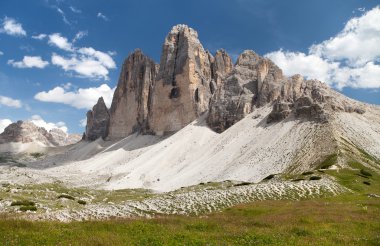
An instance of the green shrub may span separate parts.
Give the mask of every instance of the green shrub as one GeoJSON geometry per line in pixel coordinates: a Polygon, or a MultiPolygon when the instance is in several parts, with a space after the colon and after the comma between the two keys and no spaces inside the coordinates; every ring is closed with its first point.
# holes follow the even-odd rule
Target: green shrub
{"type": "Polygon", "coordinates": [[[373,176],[372,175],[369,171],[362,169],[361,168],[360,173],[363,175],[369,177],[373,176]]]}
{"type": "Polygon", "coordinates": [[[31,156],[35,158],[39,158],[45,155],[42,153],[36,152],[34,153],[30,153],[30,157],[31,156]]]}
{"type": "Polygon", "coordinates": [[[247,182],[243,182],[241,183],[233,185],[236,186],[243,186],[250,185],[253,183],[247,182]]]}
{"type": "Polygon", "coordinates": [[[337,159],[337,154],[333,154],[328,156],[327,156],[325,160],[324,161],[320,163],[319,168],[316,169],[327,169],[336,163],[337,159]]]}
{"type": "Polygon", "coordinates": [[[64,198],[72,200],[74,200],[76,199],[72,196],[66,194],[62,194],[57,197],[59,199],[64,198]]]}
{"type": "Polygon", "coordinates": [[[291,180],[294,182],[306,180],[303,178],[298,178],[296,179],[291,180]]]}
{"type": "Polygon", "coordinates": [[[311,180],[319,180],[322,178],[319,176],[312,176],[308,179],[311,180]]]}
{"type": "Polygon", "coordinates": [[[20,201],[15,201],[11,203],[11,206],[35,206],[35,202],[26,200],[22,200],[20,201]]]}
{"type": "Polygon", "coordinates": [[[77,202],[82,205],[86,205],[88,203],[86,201],[82,200],[78,200],[77,202]]]}
{"type": "Polygon", "coordinates": [[[371,185],[371,183],[367,181],[363,181],[363,184],[370,185],[371,185]]]}
{"type": "Polygon", "coordinates": [[[269,180],[275,177],[275,174],[272,174],[264,178],[264,180],[269,180]]]}
{"type": "Polygon", "coordinates": [[[19,210],[24,212],[27,211],[37,211],[37,207],[35,206],[21,206],[19,209],[19,210]]]}
{"type": "Polygon", "coordinates": [[[304,176],[309,175],[310,175],[314,173],[313,171],[305,171],[307,172],[303,172],[302,175],[306,175],[304,176]]]}

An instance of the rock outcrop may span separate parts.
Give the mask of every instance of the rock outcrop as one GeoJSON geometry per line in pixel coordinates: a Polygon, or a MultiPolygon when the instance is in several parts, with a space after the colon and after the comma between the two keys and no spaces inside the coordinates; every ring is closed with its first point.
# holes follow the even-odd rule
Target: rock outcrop
{"type": "Polygon", "coordinates": [[[286,79],[283,75],[281,70],[272,62],[268,59],[261,57],[252,51],[247,50],[243,52],[238,58],[234,68],[227,76],[221,78],[222,81],[221,85],[215,93],[210,103],[210,109],[209,116],[207,121],[211,128],[218,132],[223,131],[243,118],[253,110],[254,106],[262,106],[269,102],[274,101],[279,95],[281,86],[286,79]]]}
{"type": "Polygon", "coordinates": [[[166,38],[163,47],[159,70],[153,90],[152,95],[151,113],[149,117],[149,124],[150,128],[154,133],[159,134],[176,131],[182,128],[189,123],[208,110],[209,106],[209,100],[212,94],[210,88],[210,84],[212,77],[210,55],[203,47],[200,42],[196,31],[184,25],[176,25],[171,31],[166,38]]]}
{"type": "Polygon", "coordinates": [[[108,109],[102,97],[101,96],[98,100],[97,104],[94,105],[93,109],[88,111],[87,114],[87,120],[86,131],[84,137],[85,140],[92,141],[97,139],[101,137],[104,138],[106,137],[108,133],[108,129],[110,118],[110,114],[108,109]]]}
{"type": "Polygon", "coordinates": [[[267,58],[261,57],[252,51],[247,50],[240,55],[233,70],[226,76],[222,80],[222,84],[218,89],[211,100],[210,105],[209,115],[207,120],[210,127],[218,132],[222,132],[253,111],[255,107],[261,107],[267,105],[273,105],[273,110],[267,118],[267,123],[277,122],[292,116],[299,119],[314,120],[321,122],[326,122],[329,116],[329,112],[339,110],[349,112],[353,112],[364,113],[364,110],[355,106],[345,97],[337,93],[322,82],[315,80],[306,80],[300,75],[296,75],[290,78],[283,75],[282,70],[267,58]]]}
{"type": "Polygon", "coordinates": [[[144,55],[140,50],[136,50],[124,62],[117,87],[115,91],[110,111],[110,120],[108,132],[108,139],[124,138],[134,132],[139,131],[148,131],[148,115],[150,110],[151,94],[152,88],[154,84],[158,67],[153,60],[144,55]]]}
{"type": "Polygon", "coordinates": [[[13,123],[6,127],[4,131],[0,136],[0,144],[13,143],[30,143],[35,142],[47,147],[56,146],[63,146],[73,144],[80,141],[81,139],[80,135],[76,134],[68,134],[59,129],[53,129],[48,132],[45,128],[36,126],[34,123],[26,121],[18,121],[15,123],[13,123]]]}
{"type": "Polygon", "coordinates": [[[50,142],[54,143],[58,146],[62,146],[74,144],[78,142],[82,139],[82,136],[79,134],[68,134],[61,130],[61,129],[56,128],[49,130],[49,134],[51,135],[51,138],[49,138],[50,142]]]}
{"type": "Polygon", "coordinates": [[[259,107],[267,106],[272,107],[272,111],[266,118],[266,123],[272,123],[287,119],[293,119],[314,120],[320,122],[325,122],[329,120],[330,112],[337,111],[364,113],[362,108],[318,80],[305,80],[300,74],[289,78],[285,76],[280,68],[267,58],[262,57],[250,50],[243,51],[233,66],[232,60],[225,50],[218,50],[214,56],[204,49],[198,38],[197,32],[185,25],[176,25],[168,34],[163,45],[161,58],[159,66],[138,49],[128,57],[124,63],[109,113],[103,102],[98,103],[88,114],[88,124],[86,130],[85,139],[92,140],[102,137],[109,139],[123,138],[135,132],[161,135],[165,133],[178,131],[204,113],[208,112],[207,123],[215,132],[222,132],[259,107]]]}

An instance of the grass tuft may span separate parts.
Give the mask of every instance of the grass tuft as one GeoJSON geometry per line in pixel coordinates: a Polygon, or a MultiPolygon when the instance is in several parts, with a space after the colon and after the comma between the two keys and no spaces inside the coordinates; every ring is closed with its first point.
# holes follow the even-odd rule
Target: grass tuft
{"type": "Polygon", "coordinates": [[[313,171],[305,171],[307,172],[303,172],[302,175],[307,176],[305,175],[310,175],[314,173],[313,171]]]}
{"type": "Polygon", "coordinates": [[[243,186],[250,185],[253,183],[247,182],[243,182],[241,183],[233,185],[236,186],[243,186]]]}
{"type": "Polygon", "coordinates": [[[78,200],[78,202],[77,200],[78,204],[85,205],[87,204],[87,202],[83,200],[78,200]]]}
{"type": "Polygon", "coordinates": [[[30,206],[32,205],[28,206],[21,206],[19,209],[19,210],[24,212],[27,211],[37,211],[37,207],[35,206],[30,206]]]}
{"type": "Polygon", "coordinates": [[[35,158],[39,158],[45,155],[43,153],[35,152],[34,153],[30,153],[30,157],[31,156],[35,158]]]}
{"type": "Polygon", "coordinates": [[[361,174],[367,177],[371,177],[372,175],[370,172],[364,169],[362,169],[360,170],[360,174],[361,174]]]}
{"type": "Polygon", "coordinates": [[[319,164],[317,169],[327,169],[333,165],[337,162],[337,154],[333,154],[328,156],[327,156],[325,160],[319,164]]]}
{"type": "Polygon", "coordinates": [[[66,198],[66,199],[75,200],[75,198],[73,196],[65,194],[62,194],[58,196],[57,199],[66,198]]]}
{"type": "Polygon", "coordinates": [[[15,201],[11,203],[11,206],[35,206],[35,202],[27,200],[21,200],[19,201],[15,201]]]}
{"type": "Polygon", "coordinates": [[[312,176],[308,179],[311,180],[319,180],[322,178],[319,176],[312,176]]]}

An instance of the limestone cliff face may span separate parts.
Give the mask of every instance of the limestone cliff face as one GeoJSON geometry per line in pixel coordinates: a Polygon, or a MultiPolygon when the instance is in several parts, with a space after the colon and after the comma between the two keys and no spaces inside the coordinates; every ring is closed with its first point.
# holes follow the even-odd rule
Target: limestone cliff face
{"type": "Polygon", "coordinates": [[[124,62],[117,87],[115,91],[110,111],[110,122],[108,132],[108,139],[124,138],[134,132],[139,131],[147,131],[148,127],[147,122],[150,109],[151,91],[154,84],[157,71],[157,66],[154,61],[143,54],[140,50],[136,50],[124,62]]]}
{"type": "Polygon", "coordinates": [[[281,69],[276,66],[273,62],[266,58],[261,57],[252,51],[247,50],[240,55],[232,72],[223,78],[220,86],[211,100],[210,105],[209,115],[207,120],[210,127],[218,132],[222,132],[253,111],[255,107],[261,107],[267,105],[273,105],[273,109],[271,113],[267,118],[267,123],[275,122],[286,119],[290,116],[300,119],[315,120],[322,122],[328,121],[329,112],[339,110],[349,112],[363,113],[363,110],[355,106],[348,106],[353,104],[320,81],[314,80],[305,80],[301,75],[296,75],[290,78],[284,76],[281,69]]]}
{"type": "Polygon", "coordinates": [[[87,114],[87,122],[86,131],[84,137],[85,140],[92,141],[97,139],[101,137],[103,138],[107,136],[108,131],[108,127],[110,118],[110,114],[108,109],[105,103],[103,98],[102,97],[98,100],[97,104],[94,105],[93,109],[88,111],[87,114]]]}
{"type": "Polygon", "coordinates": [[[109,113],[102,100],[95,105],[93,110],[88,112],[88,122],[84,139],[91,140],[101,137],[113,140],[126,137],[132,133],[136,132],[161,135],[167,132],[178,131],[204,113],[208,113],[207,122],[210,127],[217,132],[222,132],[255,110],[255,108],[266,106],[272,107],[272,111],[266,118],[267,123],[273,123],[292,117],[296,119],[314,120],[322,122],[328,121],[330,113],[334,111],[340,111],[364,113],[364,111],[354,103],[317,80],[305,80],[300,74],[289,78],[283,75],[282,70],[270,60],[261,56],[250,50],[243,51],[233,66],[232,60],[225,50],[218,50],[214,56],[204,49],[198,38],[197,32],[186,25],[178,25],[173,27],[165,39],[159,66],[151,59],[138,50],[131,54],[124,63],[109,113]]]}
{"type": "Polygon", "coordinates": [[[176,25],[171,31],[166,38],[163,47],[159,71],[156,78],[156,82],[153,88],[152,95],[151,113],[149,117],[149,125],[151,130],[157,134],[161,134],[165,132],[170,132],[179,130],[186,125],[194,120],[200,115],[208,110],[209,104],[209,100],[212,94],[210,88],[210,83],[212,79],[212,74],[210,56],[204,49],[200,42],[196,31],[184,25],[176,25]]]}
{"type": "Polygon", "coordinates": [[[235,66],[231,72],[225,76],[221,77],[222,82],[212,99],[210,105],[210,111],[208,119],[208,123],[212,129],[218,132],[223,131],[243,118],[253,110],[254,106],[262,106],[276,99],[279,95],[281,85],[286,79],[282,74],[281,70],[269,60],[261,57],[252,51],[248,50],[242,53],[238,58],[235,66]]]}

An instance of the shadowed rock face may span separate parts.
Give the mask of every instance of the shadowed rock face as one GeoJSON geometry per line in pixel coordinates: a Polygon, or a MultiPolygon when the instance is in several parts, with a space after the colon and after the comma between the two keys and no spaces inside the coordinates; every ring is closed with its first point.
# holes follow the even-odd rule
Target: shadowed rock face
{"type": "Polygon", "coordinates": [[[210,103],[209,115],[207,121],[210,127],[217,132],[222,132],[253,111],[255,107],[261,107],[267,105],[273,105],[273,109],[267,119],[267,123],[271,123],[280,121],[292,116],[296,118],[326,122],[328,119],[330,111],[340,111],[364,113],[364,110],[352,105],[345,97],[336,92],[320,81],[314,80],[306,80],[300,75],[296,75],[290,78],[283,75],[282,70],[267,58],[261,57],[252,51],[247,50],[243,52],[239,57],[233,70],[226,76],[222,78],[221,85],[215,93],[210,103]]]}
{"type": "Polygon", "coordinates": [[[139,131],[145,132],[148,128],[147,124],[149,111],[150,111],[151,91],[154,84],[157,71],[157,66],[154,61],[143,54],[140,50],[136,50],[124,62],[117,87],[115,91],[110,111],[110,121],[108,133],[108,139],[124,138],[134,132],[139,131]]]}
{"type": "Polygon", "coordinates": [[[252,51],[247,50],[243,52],[238,58],[235,66],[227,76],[221,77],[221,85],[215,93],[210,103],[208,122],[211,128],[218,132],[223,131],[243,118],[248,114],[252,112],[254,106],[262,106],[272,101],[278,97],[281,91],[279,89],[286,79],[283,75],[281,70],[268,59],[260,57],[252,51]]]}
{"type": "Polygon", "coordinates": [[[194,120],[200,115],[208,110],[209,104],[209,100],[211,96],[210,83],[212,79],[211,64],[208,52],[206,52],[198,39],[198,35],[196,31],[184,25],[176,25],[171,31],[166,38],[163,46],[159,72],[158,72],[152,94],[152,100],[151,113],[149,117],[149,125],[151,130],[157,134],[161,134],[165,132],[170,132],[179,130],[186,125],[194,120]]]}
{"type": "Polygon", "coordinates": [[[87,123],[86,130],[84,138],[85,140],[92,141],[97,139],[101,137],[103,138],[107,136],[110,117],[110,115],[107,106],[106,106],[103,98],[102,97],[98,100],[97,104],[94,105],[93,109],[88,111],[87,114],[87,123]]]}

